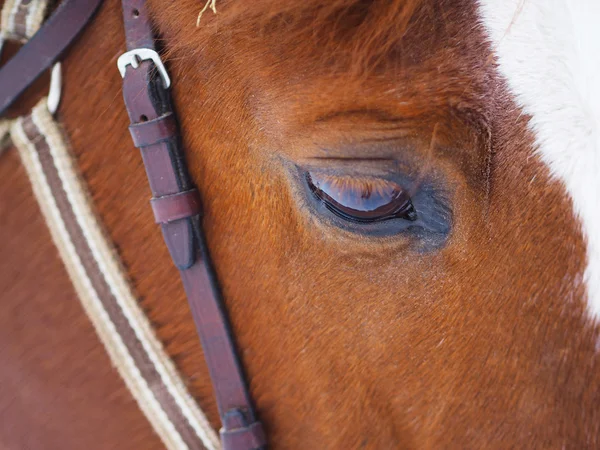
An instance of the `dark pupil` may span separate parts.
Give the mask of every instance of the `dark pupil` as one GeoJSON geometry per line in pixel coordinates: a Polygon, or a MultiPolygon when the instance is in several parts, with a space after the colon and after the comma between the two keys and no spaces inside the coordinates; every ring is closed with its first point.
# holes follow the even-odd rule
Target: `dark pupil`
{"type": "Polygon", "coordinates": [[[416,220],[417,216],[409,196],[406,193],[402,187],[392,181],[380,179],[376,180],[365,180],[346,178],[342,179],[323,174],[306,172],[306,180],[311,190],[318,199],[331,211],[344,219],[360,222],[374,222],[398,218],[410,220],[416,220]]]}

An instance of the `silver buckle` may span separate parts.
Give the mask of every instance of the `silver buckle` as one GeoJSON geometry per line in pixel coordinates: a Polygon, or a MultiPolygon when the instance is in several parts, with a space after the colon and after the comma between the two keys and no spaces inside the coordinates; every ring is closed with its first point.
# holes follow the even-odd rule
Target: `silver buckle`
{"type": "Polygon", "coordinates": [[[167,89],[171,86],[171,80],[161,59],[157,52],[151,49],[145,48],[138,48],[122,54],[118,59],[117,64],[118,68],[122,77],[124,77],[126,72],[127,66],[130,65],[136,70],[139,66],[140,62],[151,59],[156,67],[162,80],[164,88],[167,89]]]}

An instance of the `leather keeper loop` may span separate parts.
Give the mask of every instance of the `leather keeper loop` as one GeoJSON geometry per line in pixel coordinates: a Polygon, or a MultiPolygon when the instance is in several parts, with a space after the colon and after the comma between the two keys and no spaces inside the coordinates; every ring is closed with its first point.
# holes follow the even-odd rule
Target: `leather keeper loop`
{"type": "Polygon", "coordinates": [[[266,440],[264,431],[261,422],[255,422],[246,427],[229,430],[221,429],[220,432],[221,441],[223,450],[255,450],[264,448],[266,444],[266,440]]]}
{"type": "Polygon", "coordinates": [[[173,138],[177,135],[177,125],[173,113],[167,113],[155,119],[148,121],[136,123],[129,126],[129,130],[131,134],[135,147],[141,148],[156,144],[173,138]]]}
{"type": "Polygon", "coordinates": [[[151,199],[151,204],[154,214],[156,223],[167,223],[201,214],[200,200],[196,188],[188,191],[151,199]]]}

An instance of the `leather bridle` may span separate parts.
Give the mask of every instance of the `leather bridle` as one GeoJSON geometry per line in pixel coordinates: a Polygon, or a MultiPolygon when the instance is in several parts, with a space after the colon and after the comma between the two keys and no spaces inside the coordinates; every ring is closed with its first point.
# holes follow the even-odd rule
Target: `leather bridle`
{"type": "MultiPolygon", "coordinates": [[[[179,270],[207,362],[222,423],[221,439],[224,450],[250,450],[266,448],[266,440],[261,422],[257,419],[239,358],[237,354],[215,274],[211,264],[202,228],[200,199],[187,170],[176,118],[169,91],[171,80],[155,47],[155,39],[145,0],[122,0],[122,4],[127,50],[118,60],[118,67],[123,78],[123,95],[131,123],[129,129],[135,146],[140,149],[153,197],[151,203],[156,222],[160,224],[164,239],[174,263],[179,270]]],[[[63,52],[89,21],[102,0],[64,0],[38,32],[0,71],[0,116],[41,73],[57,61],[63,52]]]]}

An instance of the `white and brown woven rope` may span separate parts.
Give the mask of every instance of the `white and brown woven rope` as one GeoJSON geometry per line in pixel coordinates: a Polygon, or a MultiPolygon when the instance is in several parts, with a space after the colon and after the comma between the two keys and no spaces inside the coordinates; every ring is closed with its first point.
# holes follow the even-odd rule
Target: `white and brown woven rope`
{"type": "Polygon", "coordinates": [[[48,7],[48,0],[5,0],[0,16],[0,50],[5,40],[13,40],[24,43],[34,35],[40,27],[45,17],[46,11],[48,7]]]}

